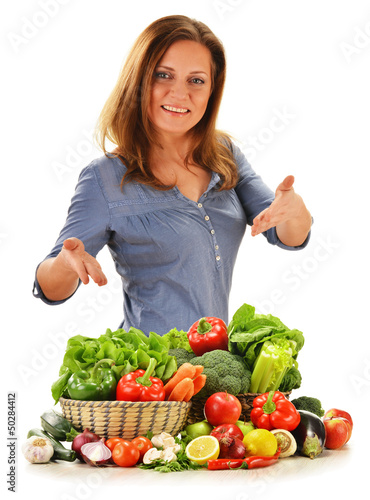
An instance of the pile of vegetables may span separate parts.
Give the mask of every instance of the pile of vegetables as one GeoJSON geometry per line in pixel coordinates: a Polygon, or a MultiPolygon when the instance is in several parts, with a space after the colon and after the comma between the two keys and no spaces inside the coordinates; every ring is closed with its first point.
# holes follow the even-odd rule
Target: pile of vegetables
{"type": "Polygon", "coordinates": [[[283,393],[301,387],[301,375],[298,368],[297,357],[304,344],[303,332],[290,329],[275,316],[256,313],[253,306],[244,303],[235,313],[228,327],[220,318],[204,317],[193,324],[188,332],[174,328],[162,337],[153,332],[147,336],[138,329],[107,331],[97,339],[78,335],[69,339],[58,378],[52,386],[52,395],[56,403],[60,397],[83,400],[156,401],[179,401],[188,402],[193,398],[206,399],[203,409],[206,420],[190,424],[176,437],[164,432],[155,436],[150,433],[128,440],[119,436],[105,439],[87,429],[80,433],[58,412],[51,410],[41,415],[41,428],[30,429],[22,449],[26,459],[33,463],[45,463],[50,460],[81,461],[94,466],[138,467],[163,472],[194,470],[205,467],[209,470],[246,469],[272,465],[282,458],[298,454],[312,458],[318,456],[325,447],[335,449],[346,443],[351,435],[353,423],[349,414],[336,409],[325,412],[318,398],[303,396],[289,401],[283,393]],[[258,393],[254,400],[249,422],[240,420],[242,409],[237,394],[258,393]],[[71,447],[64,446],[63,442],[71,442],[71,447]]]}

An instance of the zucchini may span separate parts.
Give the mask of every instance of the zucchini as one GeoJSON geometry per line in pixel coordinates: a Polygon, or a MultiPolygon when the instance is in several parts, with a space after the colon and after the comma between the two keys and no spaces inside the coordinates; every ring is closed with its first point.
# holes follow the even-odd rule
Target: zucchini
{"type": "Polygon", "coordinates": [[[66,461],[71,462],[75,461],[77,457],[75,451],[66,448],[58,441],[55,438],[45,431],[40,429],[34,428],[29,431],[27,437],[28,438],[32,436],[37,436],[49,439],[54,449],[54,453],[51,460],[62,460],[66,461]]]}
{"type": "Polygon", "coordinates": [[[43,413],[40,418],[41,418],[41,425],[43,429],[57,440],[60,441],[72,441],[79,433],[74,429],[69,421],[63,417],[64,416],[52,409],[43,413]]]}

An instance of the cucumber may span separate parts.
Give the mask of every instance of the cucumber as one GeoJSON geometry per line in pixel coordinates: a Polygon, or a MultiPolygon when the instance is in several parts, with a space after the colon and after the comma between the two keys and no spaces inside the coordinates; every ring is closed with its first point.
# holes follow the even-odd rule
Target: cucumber
{"type": "Polygon", "coordinates": [[[34,428],[29,431],[27,437],[28,438],[32,436],[37,436],[49,439],[54,449],[54,453],[51,460],[62,460],[66,461],[71,462],[75,461],[77,457],[75,451],[66,448],[58,441],[51,435],[45,431],[40,429],[34,428]]]}
{"type": "Polygon", "coordinates": [[[40,418],[41,418],[41,425],[44,431],[45,431],[54,437],[57,441],[72,441],[79,433],[74,429],[69,421],[63,417],[64,416],[52,409],[43,413],[40,418]]]}

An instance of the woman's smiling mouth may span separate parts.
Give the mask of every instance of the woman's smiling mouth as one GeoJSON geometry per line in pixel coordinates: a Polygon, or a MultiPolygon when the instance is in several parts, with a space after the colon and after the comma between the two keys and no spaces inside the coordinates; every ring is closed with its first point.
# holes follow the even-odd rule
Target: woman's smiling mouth
{"type": "Polygon", "coordinates": [[[164,110],[180,114],[183,114],[190,113],[190,110],[186,108],[180,108],[167,105],[163,105],[161,106],[164,110]]]}

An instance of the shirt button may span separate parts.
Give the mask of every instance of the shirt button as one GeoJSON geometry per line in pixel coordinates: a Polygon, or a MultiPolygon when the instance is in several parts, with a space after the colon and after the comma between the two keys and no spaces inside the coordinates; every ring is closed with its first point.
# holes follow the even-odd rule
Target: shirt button
{"type": "Polygon", "coordinates": [[[215,230],[213,228],[210,232],[212,235],[215,234],[215,230]]]}
{"type": "Polygon", "coordinates": [[[210,219],[209,216],[205,216],[205,220],[208,221],[210,219]]]}
{"type": "Polygon", "coordinates": [[[218,261],[219,261],[221,257],[218,255],[216,257],[217,262],[218,261]]]}
{"type": "Polygon", "coordinates": [[[202,206],[202,203],[198,203],[198,207],[201,208],[202,208],[203,204],[202,206]]]}
{"type": "Polygon", "coordinates": [[[215,245],[215,249],[218,250],[219,248],[219,246],[217,245],[215,245]]]}

